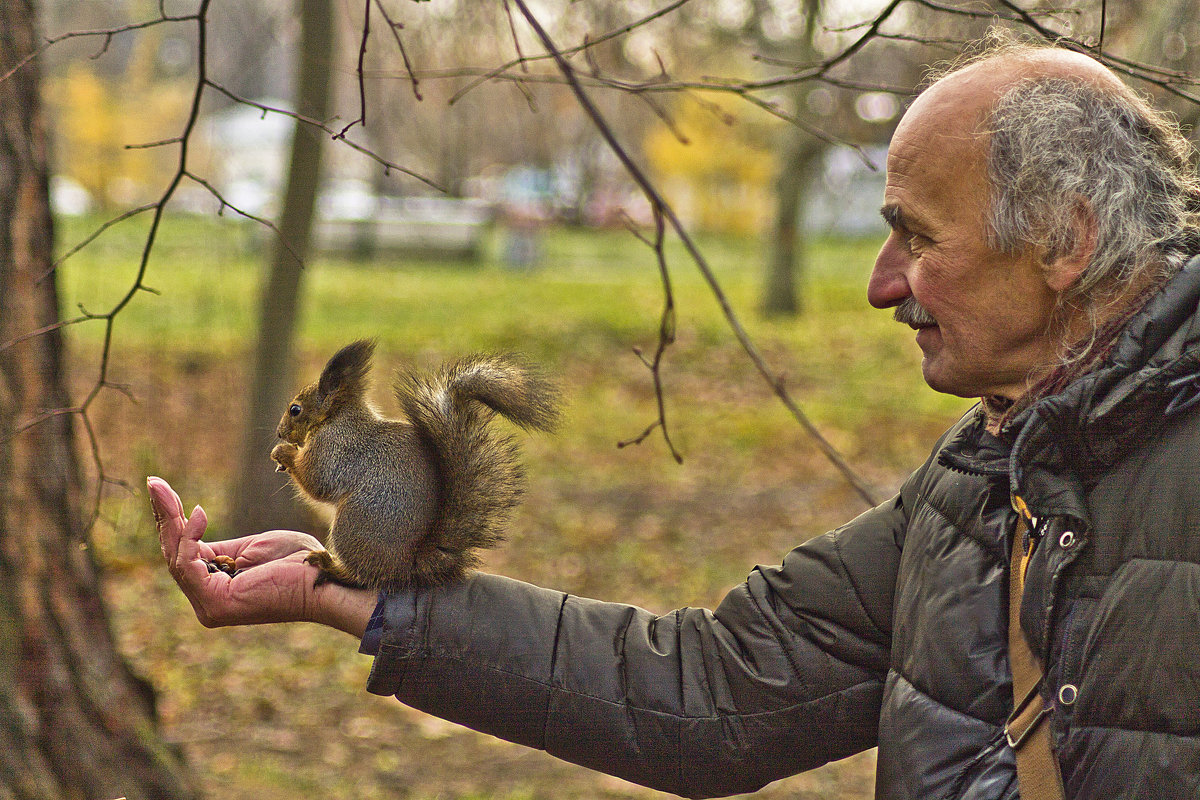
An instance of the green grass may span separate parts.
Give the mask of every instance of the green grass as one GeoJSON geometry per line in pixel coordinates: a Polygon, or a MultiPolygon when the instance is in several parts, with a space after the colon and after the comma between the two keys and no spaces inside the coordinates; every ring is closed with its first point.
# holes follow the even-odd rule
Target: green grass
{"type": "MultiPolygon", "coordinates": [[[[502,548],[486,553],[487,569],[556,589],[658,609],[713,604],[756,563],[776,563],[794,544],[845,522],[864,507],[777,400],[737,344],[706,283],[675,243],[668,250],[678,315],[678,341],[668,349],[663,371],[671,436],[686,459],[676,467],[656,432],[639,447],[616,448],[656,418],[652,378],[631,349],[654,350],[664,295],[652,251],[628,233],[549,230],[541,269],[519,273],[498,263],[499,235],[480,264],[385,259],[369,262],[319,256],[307,267],[297,345],[305,382],[337,347],[359,336],[379,337],[381,367],[409,362],[424,366],[475,349],[520,349],[560,377],[569,406],[559,433],[525,439],[530,489],[502,548]]],[[[338,797],[650,798],[662,795],[603,779],[536,753],[478,736],[361,692],[367,665],[342,635],[310,626],[267,626],[219,631],[203,630],[163,569],[144,497],[109,487],[91,542],[107,577],[106,591],[124,654],[158,687],[164,731],[183,746],[210,797],[284,798],[300,793],[338,797]]],[[[179,490],[186,508],[203,502],[216,534],[228,534],[225,507],[243,423],[244,393],[263,266],[253,228],[224,219],[167,218],[144,281],[158,293],[139,292],[117,317],[109,379],[129,392],[103,392],[91,413],[108,475],[137,485],[145,474],[163,474],[179,490]]],[[[925,388],[911,332],[864,301],[876,242],[822,241],[812,244],[803,292],[809,310],[797,320],[763,320],[755,313],[762,261],[761,244],[748,238],[700,237],[700,244],[734,309],[771,365],[828,438],[883,492],[923,460],[934,437],[968,405],[925,388]]],[[[137,219],[109,231],[58,270],[64,313],[107,311],[130,291],[148,220],[137,219]]],[[[868,756],[772,785],[760,797],[828,796],[827,783],[845,787],[843,797],[870,797],[872,766],[868,756]]],[[[93,384],[103,325],[93,322],[69,328],[71,377],[76,393],[93,384]]],[[[90,232],[100,220],[67,220],[58,230],[63,251],[90,232]]],[[[378,403],[391,411],[381,375],[378,403]]]]}
{"type": "MultiPolygon", "coordinates": [[[[633,438],[658,417],[652,377],[632,350],[654,353],[664,296],[654,253],[628,231],[546,230],[541,268],[518,272],[499,263],[499,231],[479,264],[384,257],[373,261],[317,256],[305,270],[297,342],[298,386],[312,379],[331,352],[356,337],[380,339],[375,399],[386,413],[392,410],[383,371],[405,363],[426,367],[474,350],[519,350],[561,379],[568,404],[566,426],[552,442],[533,439],[534,474],[568,470],[595,487],[623,485],[630,470],[662,470],[670,464],[658,432],[641,447],[617,452],[614,443],[633,438]]],[[[765,320],[756,313],[762,262],[761,242],[751,238],[699,237],[700,246],[736,313],[771,367],[822,433],[884,489],[923,459],[925,446],[968,405],[925,388],[911,332],[865,302],[865,288],[877,242],[825,239],[811,244],[803,289],[807,312],[797,319],[765,320]]],[[[136,385],[151,373],[173,400],[191,406],[185,416],[156,424],[191,436],[203,448],[236,452],[242,400],[254,334],[263,267],[262,240],[250,223],[216,218],[170,217],[163,225],[144,280],[157,293],[139,292],[116,318],[112,382],[136,385]]],[[[815,459],[828,474],[834,474],[746,356],[702,275],[676,241],[666,248],[678,318],[677,340],[667,351],[662,371],[670,435],[692,469],[708,469],[714,480],[737,481],[770,460],[815,459]]],[[[136,219],[112,230],[59,267],[64,310],[106,311],[129,292],[149,220],[136,219]]],[[[190,469],[188,488],[205,497],[210,509],[222,510],[228,458],[191,470],[145,419],[141,429],[121,434],[133,444],[131,483],[147,472],[190,469]]],[[[95,364],[104,326],[90,322],[70,328],[80,370],[86,373],[95,364]]],[[[71,220],[59,230],[64,249],[87,234],[97,222],[71,220]]],[[[691,480],[693,473],[667,470],[661,480],[691,480]]]]}
{"type": "MultiPolygon", "coordinates": [[[[563,370],[585,355],[611,354],[624,360],[634,345],[653,353],[664,296],[652,251],[627,232],[547,231],[542,268],[530,272],[507,270],[496,261],[497,243],[480,264],[389,259],[367,262],[317,256],[305,270],[298,336],[299,352],[326,355],[354,337],[371,336],[381,339],[381,353],[421,362],[472,349],[517,349],[563,370]]],[[[764,321],[755,314],[762,256],[758,240],[701,236],[700,245],[738,316],[780,372],[801,388],[818,415],[847,414],[858,423],[857,409],[879,405],[896,412],[940,413],[962,405],[924,390],[914,370],[916,350],[907,331],[865,303],[865,285],[877,244],[870,241],[819,241],[812,245],[803,290],[808,312],[798,320],[764,321]]],[[[116,319],[116,346],[142,352],[192,349],[243,359],[254,336],[264,260],[251,224],[224,219],[167,218],[148,266],[145,283],[160,293],[139,292],[116,319]]],[[[64,314],[71,316],[79,305],[92,312],[106,312],[126,294],[133,281],[148,219],[135,219],[105,233],[96,243],[60,266],[64,314]]],[[[667,353],[667,377],[673,361],[717,350],[731,369],[742,372],[731,331],[702,276],[676,242],[667,249],[678,316],[679,344],[667,353]]],[[[89,347],[99,343],[103,325],[94,322],[74,327],[71,337],[89,347]]],[[[68,221],[59,230],[64,247],[80,239],[94,222],[68,221]]]]}

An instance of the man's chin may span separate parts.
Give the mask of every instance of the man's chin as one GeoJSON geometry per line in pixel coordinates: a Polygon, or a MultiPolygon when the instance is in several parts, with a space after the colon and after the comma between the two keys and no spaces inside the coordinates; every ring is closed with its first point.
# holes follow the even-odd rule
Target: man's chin
{"type": "Polygon", "coordinates": [[[979,389],[972,384],[955,378],[955,376],[945,374],[945,370],[940,369],[936,359],[926,356],[922,362],[922,374],[925,381],[930,388],[937,392],[970,399],[975,399],[981,396],[979,389]]]}

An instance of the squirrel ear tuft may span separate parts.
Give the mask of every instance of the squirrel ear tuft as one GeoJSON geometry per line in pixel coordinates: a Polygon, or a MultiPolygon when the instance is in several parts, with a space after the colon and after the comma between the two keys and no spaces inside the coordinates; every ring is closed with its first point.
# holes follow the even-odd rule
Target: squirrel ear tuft
{"type": "Polygon", "coordinates": [[[376,341],[364,339],[354,342],[344,347],[332,356],[322,372],[318,382],[318,394],[322,397],[344,392],[359,394],[365,390],[365,384],[376,341]]]}

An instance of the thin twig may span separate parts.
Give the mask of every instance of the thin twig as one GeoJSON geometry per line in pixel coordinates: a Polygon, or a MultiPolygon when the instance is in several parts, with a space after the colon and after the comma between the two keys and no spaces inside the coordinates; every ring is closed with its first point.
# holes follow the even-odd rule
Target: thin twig
{"type": "Polygon", "coordinates": [[[84,313],[79,316],[64,320],[60,320],[32,331],[27,332],[0,344],[0,353],[25,341],[83,322],[102,318],[98,315],[84,313]]]}
{"type": "MultiPolygon", "coordinates": [[[[522,50],[519,36],[513,16],[511,6],[509,0],[502,0],[503,6],[508,23],[511,39],[518,58],[511,63],[519,64],[524,72],[528,72],[528,67],[527,60],[522,50]]],[[[456,98],[451,98],[451,104],[452,104],[456,98]]]]}
{"type": "Polygon", "coordinates": [[[229,202],[211,183],[188,170],[183,173],[185,177],[198,184],[210,193],[220,204],[218,215],[222,213],[225,208],[272,231],[277,237],[279,242],[297,262],[304,262],[292,247],[290,243],[273,221],[250,213],[229,202]]]}
{"type": "Polygon", "coordinates": [[[397,44],[406,70],[411,80],[411,87],[416,101],[422,101],[423,98],[419,90],[419,81],[408,56],[401,37],[399,31],[403,29],[403,24],[392,20],[387,11],[380,0],[375,0],[377,9],[383,17],[397,44]]]}
{"type": "MultiPolygon", "coordinates": [[[[584,44],[561,51],[564,56],[570,56],[584,50],[627,34],[675,11],[693,0],[676,0],[666,6],[620,27],[594,38],[589,38],[584,44]]],[[[498,67],[481,74],[477,78],[452,96],[448,103],[453,104],[463,96],[481,84],[498,77],[518,66],[527,73],[529,64],[538,60],[553,59],[550,55],[527,57],[522,54],[518,45],[518,57],[498,67]]],[[[514,27],[512,34],[514,41],[518,38],[514,27]]]]}
{"type": "MultiPolygon", "coordinates": [[[[206,79],[207,86],[240,104],[257,109],[265,114],[270,113],[282,115],[323,131],[333,137],[337,137],[337,132],[322,122],[293,111],[265,105],[240,96],[218,83],[206,79]]],[[[359,152],[384,167],[385,171],[395,171],[409,176],[440,192],[446,192],[444,188],[431,179],[420,174],[411,169],[386,159],[369,149],[347,138],[339,139],[345,145],[359,152]]]]}
{"type": "Polygon", "coordinates": [[[192,21],[197,19],[197,14],[177,16],[167,15],[160,6],[160,17],[153,19],[104,29],[68,32],[45,40],[43,44],[18,61],[15,65],[0,77],[0,82],[6,81],[14,74],[39,57],[49,49],[55,45],[68,40],[82,38],[101,37],[105,40],[100,50],[92,56],[94,58],[106,52],[113,38],[121,34],[140,30],[166,23],[192,21]]]}
{"type": "Polygon", "coordinates": [[[128,144],[124,145],[124,149],[130,150],[143,149],[150,149],[182,143],[180,137],[176,136],[165,139],[152,142],[144,143],[128,144]]]}
{"type": "Polygon", "coordinates": [[[875,506],[879,501],[874,489],[854,471],[842,456],[824,437],[790,396],[782,380],[773,373],[742,325],[708,263],[670,206],[617,140],[611,128],[576,78],[574,70],[557,49],[551,38],[523,0],[513,0],[562,73],[581,106],[632,178],[646,196],[652,207],[658,210],[682,243],[709,286],[735,336],[760,373],[795,418],[814,440],[830,462],[838,469],[868,505],[875,506]]]}
{"type": "Polygon", "coordinates": [[[63,416],[72,416],[77,415],[86,419],[86,405],[81,404],[73,407],[63,407],[46,410],[14,428],[10,434],[3,441],[10,441],[20,435],[50,420],[63,416]]]}
{"type": "Polygon", "coordinates": [[[86,247],[108,229],[132,217],[155,208],[156,203],[149,203],[126,211],[105,222],[89,235],[52,263],[48,270],[36,279],[39,284],[51,274],[69,258],[86,247]]]}
{"type": "Polygon", "coordinates": [[[752,94],[743,95],[746,101],[795,126],[817,139],[831,145],[838,145],[847,147],[856,153],[864,165],[873,171],[878,170],[864,148],[860,145],[832,135],[818,128],[797,115],[788,113],[752,94]]]}
{"type": "Polygon", "coordinates": [[[348,124],[338,133],[334,135],[334,139],[344,139],[347,132],[357,124],[366,127],[367,105],[364,72],[364,67],[370,31],[370,21],[372,0],[365,0],[364,18],[356,71],[358,86],[360,111],[359,116],[348,124]]]}
{"type": "Polygon", "coordinates": [[[638,238],[652,248],[655,254],[663,288],[664,306],[661,314],[657,344],[653,360],[646,360],[639,348],[634,351],[651,372],[657,407],[657,419],[638,436],[618,443],[618,448],[641,443],[656,429],[661,429],[663,438],[675,462],[682,465],[683,459],[670,437],[666,416],[665,395],[661,372],[663,357],[668,347],[676,341],[676,317],[673,291],[665,253],[665,219],[660,208],[654,208],[655,236],[652,242],[638,232],[631,219],[626,218],[626,226],[638,238]]]}

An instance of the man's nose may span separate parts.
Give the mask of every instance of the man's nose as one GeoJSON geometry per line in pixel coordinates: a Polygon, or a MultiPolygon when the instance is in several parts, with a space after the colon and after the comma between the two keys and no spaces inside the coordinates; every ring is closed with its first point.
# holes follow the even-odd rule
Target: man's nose
{"type": "Polygon", "coordinates": [[[909,260],[908,254],[904,252],[897,235],[892,233],[884,243],[877,257],[868,285],[867,295],[869,303],[874,307],[882,309],[894,307],[912,295],[907,280],[906,271],[909,260]]]}

